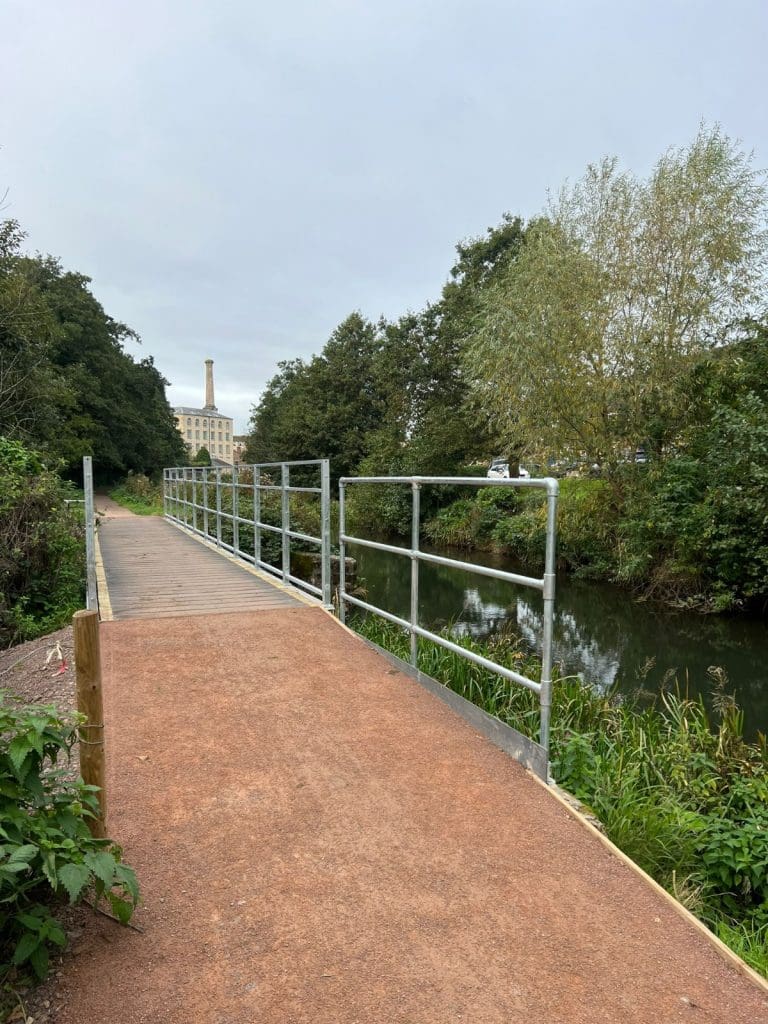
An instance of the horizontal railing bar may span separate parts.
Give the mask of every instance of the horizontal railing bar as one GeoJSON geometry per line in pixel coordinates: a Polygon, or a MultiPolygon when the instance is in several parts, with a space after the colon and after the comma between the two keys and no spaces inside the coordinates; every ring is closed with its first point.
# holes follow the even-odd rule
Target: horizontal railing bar
{"type": "Polygon", "coordinates": [[[419,561],[443,565],[447,567],[459,569],[487,577],[494,578],[543,591],[544,587],[544,580],[493,568],[435,555],[420,550],[418,551],[366,540],[345,534],[340,538],[343,542],[401,555],[411,558],[415,558],[419,561]]]}
{"type": "Polygon", "coordinates": [[[393,553],[410,557],[412,553],[411,549],[363,539],[344,534],[339,537],[341,542],[358,544],[361,546],[393,553]]]}
{"type": "Polygon", "coordinates": [[[256,563],[259,567],[282,578],[282,569],[262,560],[258,560],[256,563]]]}
{"type": "Polygon", "coordinates": [[[431,641],[455,653],[459,656],[511,681],[523,686],[535,693],[539,694],[542,685],[512,670],[498,664],[422,627],[413,625],[407,621],[346,593],[342,593],[340,599],[380,616],[423,638],[431,641]]]}
{"type": "Polygon", "coordinates": [[[549,492],[556,493],[559,487],[557,479],[551,478],[494,478],[472,477],[436,477],[416,476],[408,477],[379,476],[375,477],[340,477],[340,484],[415,484],[485,486],[502,486],[538,489],[545,489],[549,492]]]}
{"type": "Polygon", "coordinates": [[[420,561],[427,562],[468,571],[476,574],[544,591],[544,580],[493,568],[436,555],[419,550],[415,557],[420,561]]]}
{"type": "Polygon", "coordinates": [[[340,600],[349,603],[380,616],[406,630],[411,631],[412,627],[409,622],[391,613],[385,611],[347,593],[339,593],[340,600]]]}
{"type": "Polygon", "coordinates": [[[256,463],[240,463],[233,466],[221,467],[209,466],[204,467],[194,466],[186,466],[166,467],[166,471],[170,473],[177,472],[188,472],[201,473],[204,469],[213,474],[220,472],[231,472],[233,468],[240,469],[263,468],[284,466],[306,466],[315,465],[320,466],[324,460],[316,459],[318,460],[299,460],[280,462],[256,463]]]}
{"type": "Polygon", "coordinates": [[[269,531],[281,534],[283,532],[281,527],[277,527],[271,524],[267,524],[262,522],[257,522],[256,525],[258,528],[265,529],[269,531]]]}
{"type": "Polygon", "coordinates": [[[322,544],[321,538],[316,537],[288,529],[285,532],[289,537],[311,543],[316,544],[322,544]]]}
{"type": "Polygon", "coordinates": [[[323,595],[321,589],[305,580],[303,580],[288,573],[287,579],[294,584],[319,596],[323,595]]]}

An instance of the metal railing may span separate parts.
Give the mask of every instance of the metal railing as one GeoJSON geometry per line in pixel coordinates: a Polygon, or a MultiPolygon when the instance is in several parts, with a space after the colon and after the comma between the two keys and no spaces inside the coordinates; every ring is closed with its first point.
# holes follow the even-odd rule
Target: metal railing
{"type": "Polygon", "coordinates": [[[546,778],[548,774],[552,670],[552,648],[555,590],[555,556],[558,483],[555,479],[493,479],[469,477],[343,477],[339,485],[339,541],[340,547],[339,616],[344,623],[347,604],[382,617],[410,633],[410,662],[414,669],[418,669],[418,638],[427,639],[465,659],[537,694],[540,708],[540,748],[544,758],[536,758],[540,774],[546,778]],[[479,487],[497,487],[546,490],[547,507],[544,576],[536,578],[442,556],[420,550],[420,493],[424,485],[463,485],[479,487]],[[543,623],[541,675],[538,682],[467,649],[443,636],[419,625],[419,567],[422,562],[450,567],[528,587],[541,592],[543,597],[543,623]],[[412,492],[412,524],[410,549],[347,535],[345,520],[346,509],[345,494],[347,486],[360,484],[410,485],[412,492]],[[406,620],[347,592],[345,588],[345,560],[347,544],[354,544],[411,559],[410,618],[406,620]]]}
{"type": "Polygon", "coordinates": [[[195,534],[213,542],[220,548],[318,597],[326,607],[332,608],[331,587],[330,471],[328,460],[306,460],[223,467],[171,467],[163,470],[163,504],[165,517],[195,534]],[[291,525],[291,498],[292,494],[314,494],[320,498],[320,537],[293,529],[291,525]],[[292,573],[292,539],[320,548],[321,582],[320,587],[292,573]],[[279,524],[265,522],[262,517],[262,495],[271,492],[280,494],[279,524]],[[280,565],[276,566],[262,557],[262,546],[265,533],[280,535],[280,565]],[[319,472],[319,486],[291,485],[291,470],[300,468],[303,475],[319,472]],[[240,542],[244,533],[251,540],[251,550],[244,550],[240,542]],[[250,503],[250,515],[240,515],[250,503]]]}
{"type": "Polygon", "coordinates": [[[96,572],[95,543],[95,517],[92,456],[83,456],[83,478],[85,529],[86,568],[86,608],[90,610],[98,610],[98,594],[96,572]]]}

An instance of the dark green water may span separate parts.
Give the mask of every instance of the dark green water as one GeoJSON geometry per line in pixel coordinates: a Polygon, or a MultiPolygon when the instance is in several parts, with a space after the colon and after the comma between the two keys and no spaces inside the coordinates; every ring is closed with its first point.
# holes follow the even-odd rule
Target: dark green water
{"type": "MultiPolygon", "coordinates": [[[[567,674],[577,674],[602,690],[614,685],[626,692],[674,687],[671,677],[676,676],[682,690],[693,696],[702,693],[709,704],[714,684],[711,667],[718,667],[728,675],[727,692],[734,692],[745,713],[746,731],[753,735],[758,730],[768,732],[768,626],[763,620],[704,616],[635,600],[629,592],[609,585],[559,578],[556,602],[555,635],[555,658],[567,674]]],[[[420,622],[433,630],[451,624],[454,633],[482,638],[505,626],[513,630],[531,652],[540,650],[542,601],[537,591],[423,562],[420,568],[420,622]]],[[[366,587],[368,601],[406,619],[410,615],[410,559],[350,545],[348,553],[358,560],[359,583],[366,587]]],[[[474,552],[471,559],[484,564],[520,572],[520,567],[504,557],[474,552]]],[[[457,552],[440,552],[463,560],[470,556],[457,552]]]]}

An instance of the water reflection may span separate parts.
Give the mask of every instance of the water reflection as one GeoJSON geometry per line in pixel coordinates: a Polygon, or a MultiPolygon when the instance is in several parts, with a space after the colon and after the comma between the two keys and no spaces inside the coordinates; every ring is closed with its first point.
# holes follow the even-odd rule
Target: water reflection
{"type": "MultiPolygon", "coordinates": [[[[623,691],[660,689],[675,675],[691,697],[702,693],[708,701],[713,687],[710,666],[721,666],[745,713],[748,731],[768,731],[768,630],[763,620],[702,616],[635,601],[630,593],[605,584],[559,579],[554,634],[555,659],[568,674],[576,674],[604,689],[616,684],[623,691]]],[[[456,634],[482,638],[506,625],[521,637],[528,650],[539,651],[543,600],[537,591],[437,565],[422,563],[420,570],[420,618],[430,629],[450,625],[456,634]]],[[[371,602],[407,619],[410,605],[410,562],[406,557],[350,546],[371,602]]],[[[520,567],[499,556],[480,553],[473,556],[478,562],[520,572],[520,567]]]]}

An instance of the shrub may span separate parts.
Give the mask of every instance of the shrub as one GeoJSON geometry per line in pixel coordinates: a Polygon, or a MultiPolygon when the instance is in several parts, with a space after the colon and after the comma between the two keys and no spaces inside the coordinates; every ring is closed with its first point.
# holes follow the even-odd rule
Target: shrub
{"type": "Polygon", "coordinates": [[[0,699],[0,972],[6,975],[14,968],[42,977],[47,973],[50,948],[65,946],[65,934],[51,909],[65,897],[72,904],[88,896],[96,903],[103,897],[121,922],[128,921],[139,897],[135,874],[122,860],[120,847],[109,840],[93,839],[87,821],[97,813],[96,788],[68,777],[67,762],[76,739],[80,717],[60,714],[55,708],[38,706],[16,707],[0,699]]]}
{"type": "Polygon", "coordinates": [[[64,625],[83,601],[85,568],[83,517],[76,505],[67,506],[66,499],[78,496],[71,485],[64,483],[54,471],[46,466],[42,456],[15,441],[0,437],[0,596],[0,643],[6,644],[40,635],[64,625]]]}

